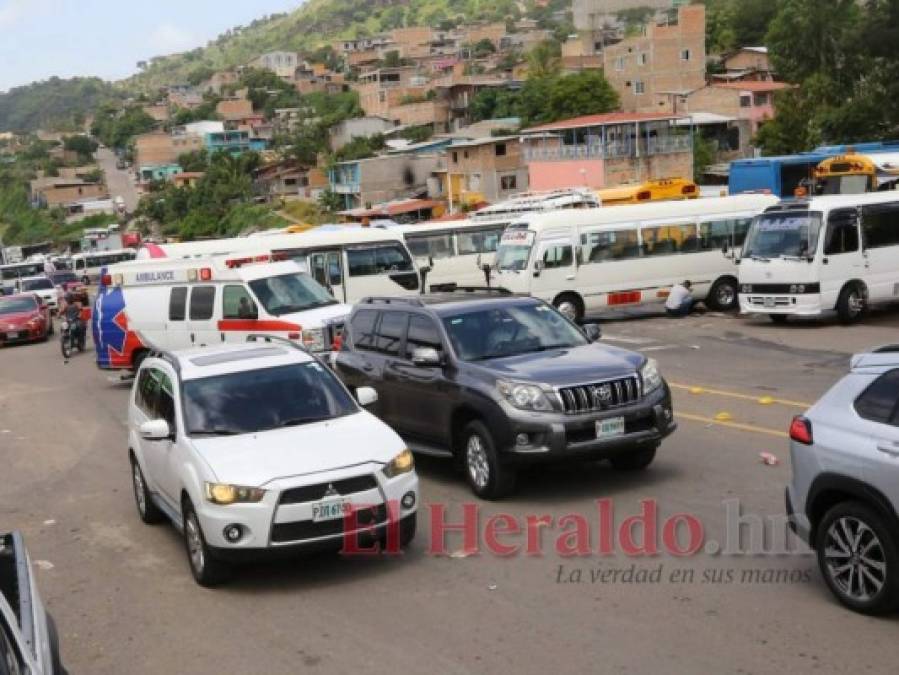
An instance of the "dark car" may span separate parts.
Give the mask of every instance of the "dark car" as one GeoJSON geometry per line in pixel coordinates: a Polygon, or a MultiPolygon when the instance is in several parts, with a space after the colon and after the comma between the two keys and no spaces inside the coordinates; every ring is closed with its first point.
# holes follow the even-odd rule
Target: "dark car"
{"type": "Polygon", "coordinates": [[[542,300],[497,293],[459,291],[408,298],[366,298],[354,308],[347,323],[343,343],[334,365],[349,387],[373,386],[380,397],[374,412],[396,429],[415,452],[453,457],[464,470],[472,490],[481,497],[496,498],[512,490],[517,467],[530,463],[576,459],[608,459],[618,469],[643,469],[652,462],[661,440],[675,430],[670,392],[654,361],[639,354],[598,343],[599,327],[592,324],[579,328],[542,300]]]}

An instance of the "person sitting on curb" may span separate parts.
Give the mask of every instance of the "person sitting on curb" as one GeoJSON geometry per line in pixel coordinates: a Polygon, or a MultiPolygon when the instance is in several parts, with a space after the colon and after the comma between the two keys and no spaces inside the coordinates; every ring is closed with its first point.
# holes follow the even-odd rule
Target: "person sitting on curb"
{"type": "Polygon", "coordinates": [[[675,284],[671,289],[665,304],[666,312],[668,316],[677,318],[689,315],[695,302],[692,296],[692,284],[688,279],[681,284],[675,284]]]}

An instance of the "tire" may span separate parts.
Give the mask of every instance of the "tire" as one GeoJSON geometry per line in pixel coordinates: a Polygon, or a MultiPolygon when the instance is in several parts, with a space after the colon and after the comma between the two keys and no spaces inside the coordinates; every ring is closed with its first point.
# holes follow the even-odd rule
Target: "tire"
{"type": "Polygon", "coordinates": [[[821,573],[831,591],[842,604],[855,611],[866,614],[879,615],[892,612],[899,608],[899,551],[895,523],[890,523],[876,511],[861,502],[846,501],[835,505],[826,514],[816,529],[815,548],[821,573]],[[859,535],[855,542],[849,540],[859,535]]]}
{"type": "Polygon", "coordinates": [[[61,351],[64,358],[66,361],[70,358],[72,350],[71,337],[71,333],[63,334],[61,341],[61,351]]]}
{"type": "Polygon", "coordinates": [[[462,454],[466,478],[473,493],[482,499],[495,500],[507,495],[513,489],[515,480],[515,470],[500,461],[492,436],[487,428],[482,422],[476,420],[467,424],[463,431],[460,450],[462,454]]]}
{"type": "Polygon", "coordinates": [[[657,447],[643,448],[626,451],[618,455],[611,457],[609,461],[615,470],[628,471],[638,471],[646,469],[654,460],[657,452],[657,447]]]}
{"type": "Polygon", "coordinates": [[[855,323],[860,320],[865,311],[865,303],[862,290],[858,285],[852,284],[844,288],[841,292],[837,302],[836,309],[841,323],[848,325],[855,323]]]}
{"type": "Polygon", "coordinates": [[[132,486],[135,499],[135,503],[140,519],[146,524],[157,524],[163,521],[165,517],[163,513],[152,500],[149,490],[147,488],[143,472],[138,463],[132,454],[130,459],[132,478],[132,486]]]}
{"type": "Polygon", "coordinates": [[[717,280],[713,285],[706,300],[706,304],[712,309],[716,311],[730,311],[735,309],[739,306],[738,286],[737,281],[731,278],[725,277],[717,280]]]}
{"type": "Polygon", "coordinates": [[[415,537],[417,530],[417,512],[401,520],[400,527],[400,544],[401,548],[406,548],[412,541],[415,537]]]}
{"type": "Polygon", "coordinates": [[[189,499],[185,499],[183,506],[183,535],[188,561],[193,577],[198,584],[205,587],[215,587],[226,581],[230,574],[230,567],[214,557],[207,543],[194,508],[189,499]]]}
{"type": "Polygon", "coordinates": [[[51,336],[55,335],[55,329],[54,324],[52,318],[49,320],[49,324],[47,333],[48,337],[51,336]]]}
{"type": "Polygon", "coordinates": [[[783,314],[768,314],[769,318],[774,324],[778,325],[782,325],[787,324],[788,316],[783,314]]]}
{"type": "Polygon", "coordinates": [[[553,304],[558,311],[571,321],[575,323],[579,323],[583,320],[585,312],[583,302],[576,294],[570,293],[563,293],[554,300],[553,304]]]}

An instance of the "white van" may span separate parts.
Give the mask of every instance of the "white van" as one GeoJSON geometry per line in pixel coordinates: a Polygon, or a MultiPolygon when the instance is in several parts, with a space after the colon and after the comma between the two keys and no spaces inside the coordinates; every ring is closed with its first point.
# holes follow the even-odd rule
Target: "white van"
{"type": "Polygon", "coordinates": [[[814,197],[806,200],[787,200],[767,209],[755,219],[742,251],[739,272],[741,312],[767,314],[776,322],[784,322],[790,315],[813,316],[835,310],[844,324],[857,321],[868,307],[874,304],[899,301],[899,194],[890,191],[864,194],[814,197]]]}
{"type": "Polygon", "coordinates": [[[292,261],[271,262],[271,254],[257,252],[197,259],[137,261],[110,267],[103,272],[92,314],[92,326],[98,366],[103,369],[137,369],[150,349],[171,350],[233,342],[244,342],[249,334],[267,333],[292,340],[314,352],[325,352],[332,348],[331,325],[340,323],[350,310],[349,306],[341,304],[292,261]]]}
{"type": "Polygon", "coordinates": [[[114,264],[130,261],[136,259],[136,251],[132,249],[117,249],[119,250],[99,251],[75,254],[71,257],[72,268],[79,280],[86,285],[99,281],[101,269],[114,264]]]}
{"type": "Polygon", "coordinates": [[[280,258],[293,259],[306,268],[311,276],[341,301],[351,303],[372,295],[408,295],[417,293],[420,287],[419,274],[401,234],[392,230],[352,227],[319,231],[315,228],[305,232],[258,237],[246,237],[172,244],[144,244],[138,254],[138,258],[201,258],[209,255],[264,250],[280,258]]]}
{"type": "Polygon", "coordinates": [[[586,313],[663,301],[672,285],[685,280],[692,281],[695,297],[716,309],[727,310],[737,307],[737,269],[734,262],[721,254],[722,246],[740,246],[755,215],[778,200],[770,195],[743,195],[676,202],[663,202],[619,208],[576,210],[529,216],[509,226],[504,233],[497,251],[493,284],[514,292],[532,295],[553,303],[564,315],[579,321],[586,313]]]}

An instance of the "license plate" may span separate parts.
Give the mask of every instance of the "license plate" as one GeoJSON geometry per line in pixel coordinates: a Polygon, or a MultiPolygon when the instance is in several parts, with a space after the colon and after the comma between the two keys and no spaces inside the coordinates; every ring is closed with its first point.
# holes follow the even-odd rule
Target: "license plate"
{"type": "Polygon", "coordinates": [[[772,308],[776,306],[775,299],[776,298],[765,298],[764,301],[764,306],[767,308],[772,308]]]}
{"type": "Polygon", "coordinates": [[[7,332],[6,335],[7,339],[14,340],[19,338],[20,334],[19,332],[7,332]]]}
{"type": "Polygon", "coordinates": [[[597,439],[604,439],[619,436],[625,434],[625,421],[624,417],[618,417],[596,421],[596,435],[597,439]]]}
{"type": "Polygon", "coordinates": [[[350,499],[335,499],[318,502],[312,505],[313,522],[319,522],[326,521],[344,517],[344,515],[350,511],[351,503],[350,499]]]}

